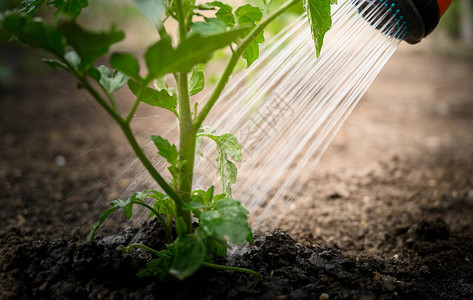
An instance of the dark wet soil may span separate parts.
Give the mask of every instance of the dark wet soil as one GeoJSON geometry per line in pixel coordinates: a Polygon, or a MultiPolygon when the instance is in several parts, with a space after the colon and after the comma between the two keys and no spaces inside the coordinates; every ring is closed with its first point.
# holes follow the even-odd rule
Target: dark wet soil
{"type": "MultiPolygon", "coordinates": [[[[443,221],[423,221],[396,233],[406,251],[407,256],[387,258],[364,256],[354,258],[346,258],[337,250],[327,247],[307,247],[295,241],[284,232],[277,231],[265,237],[258,237],[253,245],[243,254],[223,263],[257,270],[264,278],[253,288],[254,278],[250,275],[206,269],[199,270],[192,278],[182,281],[170,280],[161,283],[158,278],[138,279],[135,275],[138,269],[130,256],[126,256],[114,249],[120,244],[130,243],[137,233],[138,229],[130,230],[125,234],[107,237],[92,243],[81,243],[71,240],[57,239],[52,241],[42,240],[25,243],[14,237],[9,239],[2,253],[1,278],[4,284],[2,297],[8,299],[312,299],[473,299],[473,239],[454,234],[443,221]]],[[[162,247],[161,241],[146,236],[149,224],[139,230],[145,234],[138,234],[139,240],[158,248],[162,247]]],[[[137,250],[134,254],[136,261],[144,262],[143,253],[137,250]]]]}
{"type": "MultiPolygon", "coordinates": [[[[15,78],[0,85],[0,299],[321,299],[473,299],[473,101],[473,61],[466,59],[441,57],[430,53],[400,51],[394,56],[338,136],[322,161],[319,170],[305,182],[303,191],[286,212],[280,227],[295,238],[279,231],[256,239],[256,243],[243,254],[223,263],[255,269],[264,276],[254,289],[251,275],[203,269],[186,281],[160,283],[158,278],[136,279],[136,270],[151,257],[134,251],[139,266],[134,266],[131,258],[115,250],[118,243],[125,244],[138,237],[151,246],[160,247],[160,234],[150,234],[155,226],[150,223],[136,225],[126,222],[121,214],[114,216],[100,233],[104,238],[92,243],[83,242],[89,229],[108,202],[118,197],[125,197],[134,176],[124,172],[132,159],[131,152],[120,132],[85,92],[76,90],[74,81],[62,72],[45,69],[31,63],[38,60],[35,53],[24,53],[22,49],[9,50],[1,45],[0,54],[9,58],[15,78]],[[401,66],[410,66],[409,73],[401,66]]],[[[150,127],[149,120],[145,118],[135,124],[137,129],[150,127]]],[[[116,96],[124,108],[129,104],[126,93],[116,96]]]]}

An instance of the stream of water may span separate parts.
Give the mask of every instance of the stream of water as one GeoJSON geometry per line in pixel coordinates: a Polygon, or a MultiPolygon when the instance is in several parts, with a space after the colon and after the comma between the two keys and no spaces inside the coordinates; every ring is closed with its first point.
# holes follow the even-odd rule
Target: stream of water
{"type": "MultiPolygon", "coordinates": [[[[334,137],[372,82],[399,45],[405,29],[390,26],[390,20],[394,19],[382,5],[355,4],[348,0],[332,7],[333,26],[326,36],[321,55],[317,60],[306,15],[300,17],[264,47],[261,57],[249,68],[235,75],[205,124],[217,130],[217,134],[232,133],[237,137],[243,149],[243,160],[237,164],[238,170],[237,182],[233,187],[233,197],[241,202],[250,212],[252,226],[255,232],[275,229],[279,221],[278,217],[268,217],[269,213],[279,210],[284,211],[299,192],[303,183],[309,178],[318,162],[334,137]]],[[[215,159],[216,151],[214,143],[204,142],[199,146],[205,157],[198,157],[196,162],[195,188],[207,188],[211,185],[219,186],[215,159]]],[[[151,189],[156,186],[143,170],[126,189],[123,194],[151,189]]],[[[167,165],[163,159],[156,157],[153,162],[165,173],[167,165]]],[[[150,143],[144,146],[146,152],[155,153],[155,146],[150,143]]],[[[134,222],[142,222],[148,214],[143,213],[141,218],[135,213],[134,222]]]]}

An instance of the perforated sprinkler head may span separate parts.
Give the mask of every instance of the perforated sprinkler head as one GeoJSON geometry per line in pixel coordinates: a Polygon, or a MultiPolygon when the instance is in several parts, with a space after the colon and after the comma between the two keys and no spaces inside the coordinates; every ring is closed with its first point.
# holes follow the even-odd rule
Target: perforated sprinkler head
{"type": "Polygon", "coordinates": [[[368,5],[373,6],[380,10],[377,16],[382,16],[383,20],[378,20],[377,24],[377,28],[382,29],[387,32],[393,33],[392,27],[399,29],[402,34],[398,36],[410,44],[415,44],[419,42],[436,28],[441,17],[449,6],[452,0],[366,0],[359,8],[364,8],[368,5]]]}

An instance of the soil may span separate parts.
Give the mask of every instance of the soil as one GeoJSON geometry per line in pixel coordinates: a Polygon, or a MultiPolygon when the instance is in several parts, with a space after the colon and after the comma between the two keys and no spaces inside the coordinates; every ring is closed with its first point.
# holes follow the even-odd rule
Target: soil
{"type": "MultiPolygon", "coordinates": [[[[133,253],[139,265],[134,266],[132,258],[115,250],[117,244],[141,239],[151,246],[161,247],[160,234],[154,223],[134,224],[125,222],[122,215],[115,215],[99,234],[103,237],[92,243],[83,242],[86,234],[107,202],[122,194],[133,181],[133,173],[126,170],[133,156],[118,129],[84,91],[77,91],[73,80],[59,71],[52,71],[30,62],[37,60],[38,53],[1,46],[0,52],[16,76],[6,84],[0,83],[0,140],[0,248],[0,299],[327,299],[473,299],[473,97],[473,62],[470,58],[441,56],[425,48],[402,46],[388,63],[334,141],[313,175],[304,182],[304,190],[285,213],[282,221],[277,231],[265,236],[258,236],[255,243],[242,254],[222,263],[255,269],[264,276],[254,289],[252,275],[203,269],[190,279],[160,283],[158,278],[136,279],[136,271],[149,257],[138,251],[133,253]]],[[[160,125],[142,112],[135,125],[138,130],[160,125]]],[[[130,105],[127,92],[116,97],[123,107],[130,105]]],[[[139,140],[144,140],[148,134],[144,129],[139,140]]]]}

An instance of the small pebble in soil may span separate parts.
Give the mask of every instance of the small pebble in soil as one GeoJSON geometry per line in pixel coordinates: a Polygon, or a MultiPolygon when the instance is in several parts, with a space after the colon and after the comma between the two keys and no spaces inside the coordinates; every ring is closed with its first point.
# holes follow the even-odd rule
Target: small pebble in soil
{"type": "Polygon", "coordinates": [[[327,293],[323,293],[319,296],[319,300],[328,300],[330,297],[327,293]]]}

